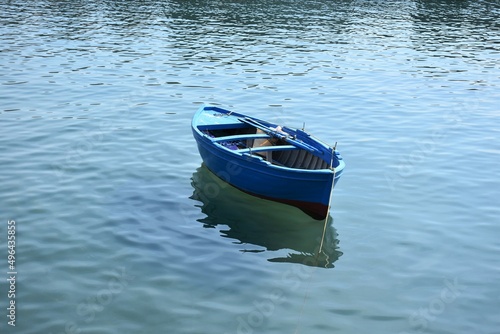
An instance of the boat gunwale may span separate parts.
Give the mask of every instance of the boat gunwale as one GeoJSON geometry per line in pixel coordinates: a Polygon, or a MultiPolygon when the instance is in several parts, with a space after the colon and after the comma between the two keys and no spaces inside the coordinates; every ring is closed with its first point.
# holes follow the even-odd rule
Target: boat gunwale
{"type": "MultiPolygon", "coordinates": [[[[257,118],[213,106],[201,106],[192,118],[192,128],[201,140],[205,141],[210,146],[218,150],[232,155],[248,162],[248,158],[252,158],[256,160],[261,164],[265,164],[267,168],[273,168],[279,170],[284,170],[295,173],[320,174],[334,174],[337,180],[342,173],[345,165],[343,160],[337,158],[338,166],[331,168],[329,167],[321,169],[311,169],[295,168],[274,164],[260,156],[251,154],[253,152],[264,152],[273,151],[273,148],[278,148],[281,146],[294,146],[294,149],[301,150],[305,149],[298,146],[292,145],[287,145],[269,146],[270,150],[258,148],[234,150],[224,146],[219,143],[225,140],[217,140],[224,137],[218,137],[212,138],[203,132],[211,129],[212,124],[199,124],[198,119],[203,112],[210,111],[218,112],[222,114],[234,117],[237,119],[241,117],[253,119],[259,122],[271,123],[261,120],[257,118]],[[204,127],[202,130],[198,127],[204,127]]],[[[302,130],[296,130],[297,133],[302,133],[307,136],[312,138],[314,142],[327,147],[324,143],[302,130]]],[[[220,129],[222,126],[231,124],[214,124],[212,129],[220,129]]],[[[247,124],[240,121],[242,123],[233,123],[234,125],[247,124]]],[[[262,173],[264,170],[259,169],[262,173]]],[[[309,153],[314,155],[314,153],[310,152],[309,153]]],[[[289,127],[284,128],[291,129],[289,127]]]]}

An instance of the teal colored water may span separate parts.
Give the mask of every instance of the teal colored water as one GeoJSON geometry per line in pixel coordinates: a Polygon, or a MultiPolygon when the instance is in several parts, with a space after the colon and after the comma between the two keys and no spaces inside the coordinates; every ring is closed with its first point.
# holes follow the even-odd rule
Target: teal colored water
{"type": "Polygon", "coordinates": [[[500,282],[500,218],[498,163],[500,159],[500,50],[499,1],[200,1],[11,1],[0,1],[0,313],[1,333],[246,333],[399,333],[500,333],[500,282]],[[217,105],[293,127],[302,127],[328,143],[337,145],[348,166],[333,194],[331,217],[326,231],[324,256],[318,266],[312,266],[323,229],[322,222],[312,221],[297,210],[244,195],[221,182],[203,167],[190,131],[191,116],[202,103],[217,105]],[[16,298],[8,296],[7,220],[16,220],[16,298]],[[9,301],[16,301],[16,327],[7,324],[9,301]]]}

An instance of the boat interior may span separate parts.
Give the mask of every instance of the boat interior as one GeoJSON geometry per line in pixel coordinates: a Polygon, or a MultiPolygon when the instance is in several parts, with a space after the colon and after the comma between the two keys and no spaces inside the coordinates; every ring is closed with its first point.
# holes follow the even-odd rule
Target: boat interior
{"type": "Polygon", "coordinates": [[[304,149],[291,145],[284,140],[274,137],[255,127],[246,125],[242,127],[215,129],[206,129],[203,132],[215,140],[215,142],[223,146],[232,150],[236,150],[240,153],[246,153],[259,156],[275,165],[291,168],[312,170],[327,169],[330,165],[321,158],[304,149]]]}

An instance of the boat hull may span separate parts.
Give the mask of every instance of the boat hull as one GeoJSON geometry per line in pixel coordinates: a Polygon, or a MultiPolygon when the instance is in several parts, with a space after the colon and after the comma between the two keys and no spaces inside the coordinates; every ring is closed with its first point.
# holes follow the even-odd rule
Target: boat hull
{"type": "MultiPolygon", "coordinates": [[[[315,219],[323,219],[327,216],[332,188],[332,183],[337,181],[341,175],[343,168],[334,170],[329,169],[307,170],[275,166],[258,156],[249,154],[239,154],[232,150],[219,145],[214,145],[214,140],[198,129],[195,114],[192,130],[201,156],[207,168],[224,181],[245,192],[258,197],[279,202],[297,207],[315,219]]],[[[199,110],[198,114],[205,112],[206,107],[199,110]]]]}

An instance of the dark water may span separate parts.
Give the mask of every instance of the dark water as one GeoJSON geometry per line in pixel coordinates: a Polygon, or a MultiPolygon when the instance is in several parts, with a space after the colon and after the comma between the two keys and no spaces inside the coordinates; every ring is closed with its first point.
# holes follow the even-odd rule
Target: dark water
{"type": "Polygon", "coordinates": [[[1,333],[500,333],[499,203],[500,119],[500,2],[496,1],[18,1],[0,0],[0,242],[2,255],[0,297],[1,333]],[[203,167],[189,128],[191,117],[201,103],[218,105],[291,126],[302,127],[330,144],[336,143],[348,165],[335,191],[322,254],[317,254],[324,226],[291,208],[249,197],[219,181],[203,167]],[[16,220],[16,327],[8,325],[7,241],[9,220],[16,220]]]}

